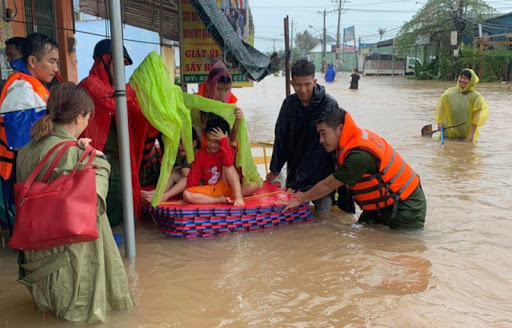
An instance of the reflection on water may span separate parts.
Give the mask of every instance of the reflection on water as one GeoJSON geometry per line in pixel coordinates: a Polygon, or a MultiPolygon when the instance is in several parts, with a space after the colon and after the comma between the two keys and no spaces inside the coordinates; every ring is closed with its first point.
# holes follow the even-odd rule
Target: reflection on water
{"type": "MultiPolygon", "coordinates": [[[[112,313],[109,317],[108,327],[511,327],[512,257],[511,220],[512,178],[510,173],[512,125],[510,113],[512,94],[503,84],[478,85],[489,106],[490,118],[481,130],[479,143],[475,145],[448,141],[442,148],[438,138],[421,138],[421,126],[432,123],[438,98],[444,90],[454,84],[426,81],[413,81],[388,77],[362,77],[358,91],[348,90],[349,74],[338,74],[338,82],[326,86],[342,107],[351,112],[357,123],[382,135],[406,158],[421,177],[428,204],[425,230],[420,232],[400,232],[381,227],[369,227],[356,224],[355,216],[339,212],[316,218],[313,223],[288,226],[270,231],[236,234],[205,240],[188,241],[168,238],[150,223],[137,222],[137,259],[125,263],[137,306],[129,311],[112,313]]],[[[22,285],[16,284],[16,255],[12,250],[2,249],[0,253],[0,327],[70,327],[83,326],[56,320],[53,314],[36,314],[29,295],[22,285]]],[[[234,90],[246,115],[253,140],[272,141],[274,124],[284,97],[284,78],[270,76],[253,88],[234,90]]]]}

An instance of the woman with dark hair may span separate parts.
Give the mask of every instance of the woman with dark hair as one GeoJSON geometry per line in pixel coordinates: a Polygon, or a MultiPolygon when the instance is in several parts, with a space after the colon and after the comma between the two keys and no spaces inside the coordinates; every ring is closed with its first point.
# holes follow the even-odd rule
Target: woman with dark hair
{"type": "MultiPolygon", "coordinates": [[[[90,322],[105,321],[108,310],[126,309],[134,305],[124,266],[112,234],[106,213],[106,200],[110,167],[106,160],[97,155],[91,166],[95,167],[97,196],[97,226],[99,238],[93,241],[35,251],[20,251],[19,264],[19,281],[27,286],[37,308],[41,312],[52,311],[60,318],[75,322],[90,322]]],[[[94,103],[87,93],[74,83],[69,82],[52,88],[47,105],[46,114],[35,123],[31,131],[31,141],[19,151],[17,159],[17,181],[25,181],[37,165],[52,147],[63,141],[76,139],[78,147],[69,148],[52,173],[50,181],[62,175],[69,174],[79,160],[84,151],[83,147],[90,143],[90,139],[77,139],[87,126],[89,119],[94,113],[94,103]]]]}
{"type": "MultiPolygon", "coordinates": [[[[204,82],[201,86],[198,92],[198,95],[211,99],[227,103],[235,104],[238,100],[236,96],[232,94],[232,80],[231,75],[223,62],[220,60],[215,64],[204,82]]],[[[236,138],[241,121],[243,117],[243,110],[239,107],[235,107],[235,116],[236,118],[229,134],[229,139],[232,146],[236,146],[236,138]]],[[[202,148],[206,148],[206,137],[204,131],[209,117],[209,113],[201,112],[200,118],[201,120],[201,140],[202,148]]]]}
{"type": "Polygon", "coordinates": [[[462,125],[445,130],[446,137],[450,139],[460,139],[472,142],[477,140],[479,135],[478,131],[478,127],[483,125],[489,116],[489,110],[484,98],[475,89],[476,84],[479,82],[479,78],[473,70],[466,68],[459,75],[457,82],[457,86],[447,89],[441,97],[436,110],[436,122],[438,123],[439,129],[454,126],[463,123],[462,125]]]}

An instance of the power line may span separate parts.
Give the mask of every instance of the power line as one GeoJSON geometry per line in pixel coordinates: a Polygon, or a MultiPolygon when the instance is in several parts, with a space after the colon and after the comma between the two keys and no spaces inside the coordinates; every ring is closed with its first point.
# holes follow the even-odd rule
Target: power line
{"type": "MultiPolygon", "coordinates": [[[[79,30],[70,28],[67,28],[49,25],[45,24],[37,23],[38,26],[52,28],[56,28],[57,30],[70,31],[76,33],[74,34],[79,33],[96,36],[103,37],[107,37],[107,33],[103,34],[84,31],[79,30]]],[[[124,38],[122,40],[126,41],[145,44],[150,44],[162,46],[168,46],[168,44],[157,42],[146,41],[124,38]]],[[[26,24],[34,24],[34,22],[24,21],[11,19],[8,21],[26,24]]],[[[107,20],[105,19],[101,19],[105,21],[107,20]]]]}

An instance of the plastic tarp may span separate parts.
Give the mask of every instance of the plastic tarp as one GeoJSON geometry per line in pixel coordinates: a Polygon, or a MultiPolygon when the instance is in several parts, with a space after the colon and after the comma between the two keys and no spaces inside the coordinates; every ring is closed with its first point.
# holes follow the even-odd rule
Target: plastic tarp
{"type": "Polygon", "coordinates": [[[190,0],[201,20],[216,43],[223,52],[226,61],[236,65],[246,76],[256,81],[260,81],[267,75],[275,71],[279,70],[279,65],[274,66],[273,62],[271,62],[271,58],[263,54],[249,44],[241,40],[219,7],[217,1],[209,0],[190,0]]]}
{"type": "MultiPolygon", "coordinates": [[[[142,112],[149,122],[163,134],[164,150],[160,174],[152,203],[153,206],[157,206],[166,186],[175,162],[180,139],[182,138],[187,160],[190,164],[194,158],[194,154],[192,142],[192,122],[199,124],[199,110],[214,113],[222,117],[232,126],[235,120],[234,112],[235,104],[227,104],[195,95],[183,93],[180,87],[173,84],[168,71],[159,55],[155,52],[151,52],[134,72],[129,82],[135,90],[142,112]]],[[[247,185],[252,184],[261,185],[262,181],[252,158],[245,118],[241,120],[237,137],[239,149],[236,160],[236,165],[242,168],[243,183],[247,185]]]]}

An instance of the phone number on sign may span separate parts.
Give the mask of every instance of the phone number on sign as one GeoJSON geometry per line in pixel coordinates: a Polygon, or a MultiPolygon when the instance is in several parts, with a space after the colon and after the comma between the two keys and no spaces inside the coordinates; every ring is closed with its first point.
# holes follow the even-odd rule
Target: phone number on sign
{"type": "MultiPolygon", "coordinates": [[[[182,80],[186,83],[201,83],[205,81],[207,77],[207,75],[185,75],[182,80]]],[[[236,74],[232,75],[232,81],[235,82],[248,82],[248,81],[247,77],[242,74],[236,74]]]]}

